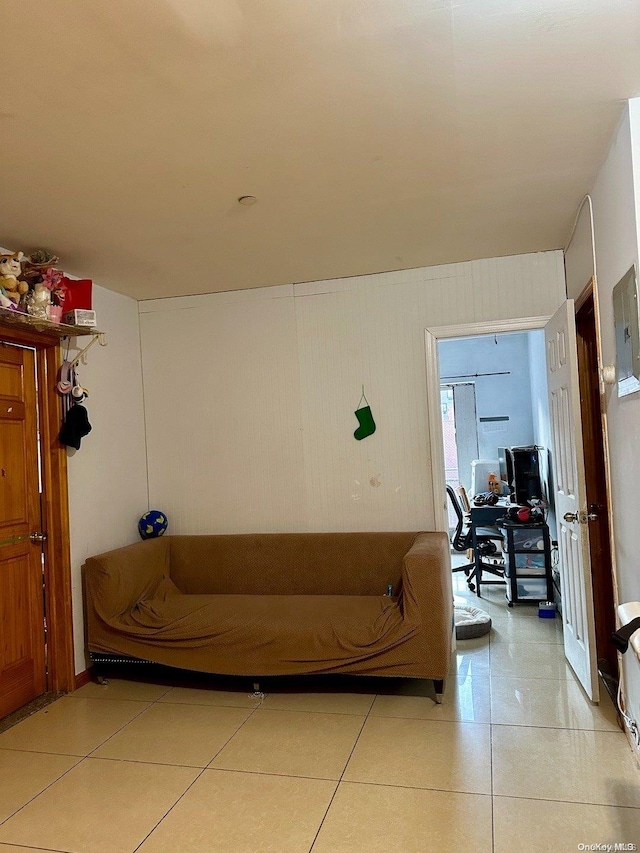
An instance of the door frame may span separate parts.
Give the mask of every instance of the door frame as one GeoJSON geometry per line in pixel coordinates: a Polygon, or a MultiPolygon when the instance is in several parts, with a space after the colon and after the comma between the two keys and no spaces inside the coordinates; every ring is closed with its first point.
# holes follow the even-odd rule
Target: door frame
{"type": "Polygon", "coordinates": [[[438,350],[438,340],[465,337],[542,329],[552,316],[548,315],[497,321],[468,323],[425,328],[426,383],[427,387],[427,415],[430,446],[430,460],[434,507],[434,530],[448,533],[447,500],[445,485],[444,449],[440,405],[440,384],[438,350]]]}
{"type": "Polygon", "coordinates": [[[36,361],[42,476],[42,527],[48,538],[43,544],[45,556],[44,571],[44,595],[47,626],[47,692],[64,693],[75,689],[75,675],[68,495],[66,448],[58,442],[61,413],[60,400],[55,390],[56,377],[62,361],[59,335],[33,329],[7,325],[0,327],[0,341],[34,348],[36,361]]]}

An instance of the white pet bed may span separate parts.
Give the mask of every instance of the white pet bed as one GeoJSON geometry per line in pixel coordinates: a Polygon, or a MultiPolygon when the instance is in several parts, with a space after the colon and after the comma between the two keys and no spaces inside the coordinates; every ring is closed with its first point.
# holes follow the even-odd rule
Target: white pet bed
{"type": "Polygon", "coordinates": [[[472,605],[466,604],[455,604],[454,609],[454,615],[456,630],[456,639],[463,640],[479,637],[489,633],[492,624],[490,616],[484,611],[472,605]]]}

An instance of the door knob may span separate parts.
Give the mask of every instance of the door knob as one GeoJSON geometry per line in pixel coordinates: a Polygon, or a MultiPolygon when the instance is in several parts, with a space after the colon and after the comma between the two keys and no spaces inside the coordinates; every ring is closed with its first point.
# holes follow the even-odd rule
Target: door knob
{"type": "Polygon", "coordinates": [[[593,504],[590,508],[591,511],[588,513],[584,510],[580,510],[575,513],[568,512],[564,514],[563,519],[569,523],[574,523],[587,524],[588,521],[595,521],[599,516],[598,512],[593,510],[593,504]]]}
{"type": "Polygon", "coordinates": [[[47,534],[40,532],[34,532],[29,535],[30,541],[34,543],[43,542],[47,540],[47,534]]]}

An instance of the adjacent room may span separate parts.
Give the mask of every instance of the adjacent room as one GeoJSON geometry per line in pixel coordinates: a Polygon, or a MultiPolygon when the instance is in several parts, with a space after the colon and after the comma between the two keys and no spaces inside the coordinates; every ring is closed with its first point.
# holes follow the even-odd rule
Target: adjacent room
{"type": "MultiPolygon", "coordinates": [[[[442,339],[438,344],[445,480],[447,484],[449,533],[452,542],[466,552],[456,527],[464,522],[460,515],[470,513],[472,502],[474,515],[493,513],[497,522],[506,511],[484,509],[491,490],[501,497],[511,496],[516,504],[537,506],[540,510],[538,522],[545,526],[549,547],[547,553],[534,561],[546,569],[548,584],[540,577],[529,578],[526,593],[533,601],[549,596],[561,613],[562,607],[550,442],[551,432],[545,359],[544,331],[536,329],[528,331],[442,339]]],[[[490,575],[504,577],[505,537],[494,538],[484,560],[489,575],[485,583],[497,583],[490,575]]],[[[504,584],[504,604],[510,606],[511,590],[504,584]]],[[[453,565],[465,567],[467,559],[458,554],[453,565]]],[[[481,593],[472,577],[469,582],[471,591],[481,593]]]]}
{"type": "Polygon", "coordinates": [[[540,330],[529,331],[439,340],[438,349],[446,481],[456,486],[463,485],[470,495],[487,491],[485,467],[472,464],[477,460],[485,460],[493,473],[503,481],[507,480],[503,448],[534,445],[540,449],[540,471],[542,490],[547,505],[553,497],[553,484],[549,482],[550,429],[545,361],[544,333],[540,330]]]}
{"type": "Polygon", "coordinates": [[[62,0],[44,5],[1,0],[0,18],[8,61],[1,77],[3,210],[0,239],[0,853],[387,853],[632,850],[640,846],[640,575],[635,505],[640,474],[640,339],[637,272],[640,259],[640,10],[635,0],[399,0],[256,3],[252,0],[62,0]]]}

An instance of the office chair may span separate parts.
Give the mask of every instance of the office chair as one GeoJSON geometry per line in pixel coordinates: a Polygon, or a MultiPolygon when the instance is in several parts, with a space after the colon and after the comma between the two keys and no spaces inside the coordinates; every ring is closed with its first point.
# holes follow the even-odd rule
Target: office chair
{"type": "MultiPolygon", "coordinates": [[[[476,531],[477,553],[474,553],[472,562],[452,569],[453,573],[463,571],[467,579],[468,588],[472,591],[476,591],[477,562],[482,562],[482,570],[504,579],[504,568],[486,562],[481,558],[490,556],[498,552],[494,541],[502,541],[502,537],[495,528],[486,527],[478,527],[476,531]]],[[[457,520],[456,526],[451,537],[451,543],[455,551],[466,552],[472,549],[472,536],[471,527],[463,512],[464,500],[469,507],[466,491],[462,494],[460,501],[451,485],[446,485],[447,494],[454,510],[457,520]]],[[[482,581],[489,583],[493,581],[482,581]]]]}

